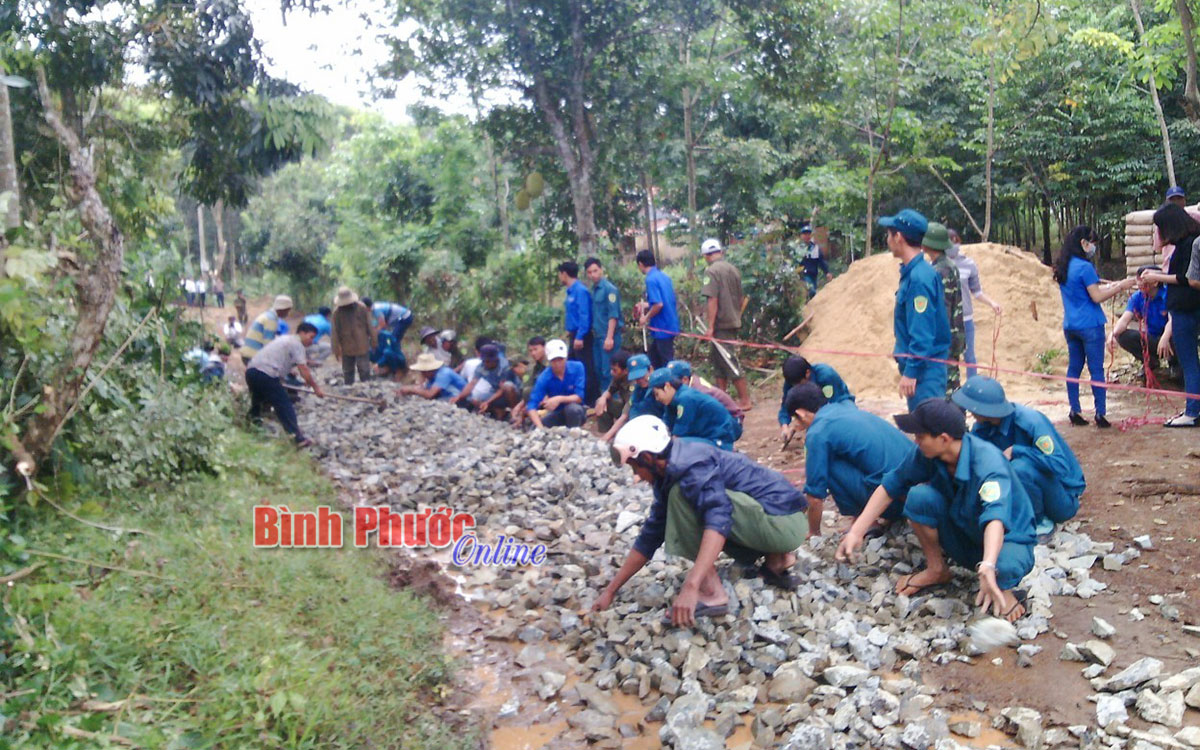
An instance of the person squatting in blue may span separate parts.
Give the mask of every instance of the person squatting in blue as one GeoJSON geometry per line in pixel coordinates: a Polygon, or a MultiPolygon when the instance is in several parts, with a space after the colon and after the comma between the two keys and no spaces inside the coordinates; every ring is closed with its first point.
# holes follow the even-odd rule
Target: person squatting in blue
{"type": "Polygon", "coordinates": [[[918,451],[886,475],[838,547],[837,560],[856,562],[867,532],[896,498],[906,495],[904,514],[909,520],[927,561],[925,568],[899,579],[894,590],[907,597],[947,583],[953,578],[945,557],[960,565],[977,570],[980,588],[974,604],[1012,622],[1025,615],[1025,592],[1016,588],[1032,569],[1036,542],[1032,504],[1019,478],[1000,450],[980,437],[966,432],[965,415],[957,406],[943,398],[930,398],[920,403],[912,412],[894,417],[899,429],[915,435],[918,451]]]}
{"type": "Polygon", "coordinates": [[[567,359],[568,347],[562,340],[552,339],[546,343],[545,350],[549,365],[538,377],[527,403],[527,414],[536,427],[581,427],[586,419],[586,411],[583,402],[586,386],[585,368],[582,362],[567,359]],[[544,417],[538,410],[546,410],[544,417]]]}
{"type": "Polygon", "coordinates": [[[1001,450],[1008,459],[1031,500],[1037,533],[1043,535],[1052,533],[1056,523],[1062,523],[1076,516],[1086,484],[1082,468],[1070,448],[1047,417],[1037,410],[1007,401],[1003,386],[994,379],[983,376],[974,376],[950,396],[953,402],[970,413],[976,419],[972,432],[1001,450]]]}
{"type": "Polygon", "coordinates": [[[740,439],[743,429],[745,413],[737,403],[727,392],[709,384],[699,376],[695,375],[690,364],[683,360],[671,360],[665,367],[681,380],[682,384],[711,397],[717,400],[726,410],[735,421],[737,425],[737,435],[736,439],[740,439]]]}
{"type": "Polygon", "coordinates": [[[752,565],[763,557],[758,573],[765,583],[793,592],[798,580],[787,572],[797,559],[793,551],[803,544],[807,534],[805,498],[782,474],[762,466],[743,454],[719,450],[705,443],[673,439],[662,419],[644,415],[626,424],[616,435],[611,451],[617,465],[629,465],[638,479],[652,484],[654,499],[639,534],[623,564],[595,601],[592,611],[609,609],[619,589],[665,545],[667,553],[694,560],[663,622],[689,627],[701,616],[717,617],[728,613],[728,597],[715,566],[722,551],[744,565],[752,565]]]}
{"type": "Polygon", "coordinates": [[[598,385],[596,390],[598,394],[606,390],[612,382],[611,367],[611,355],[621,349],[623,324],[619,291],[615,285],[605,277],[605,272],[599,259],[590,256],[585,262],[585,273],[593,285],[591,292],[591,322],[593,358],[592,362],[598,385]]]}
{"type": "Polygon", "coordinates": [[[733,445],[741,433],[741,427],[717,400],[686,385],[669,367],[656,369],[649,377],[649,385],[656,399],[664,408],[663,418],[673,437],[690,440],[700,440],[725,450],[733,450],[733,445]]]}
{"type": "Polygon", "coordinates": [[[835,403],[844,402],[855,403],[855,398],[839,374],[830,366],[822,363],[810,364],[804,356],[790,355],[782,367],[784,383],[777,420],[781,426],[781,439],[788,440],[793,435],[792,417],[786,403],[788,394],[793,387],[802,383],[811,382],[816,384],[827,401],[835,403]]]}
{"type": "Polygon", "coordinates": [[[896,356],[901,377],[899,391],[912,411],[923,399],[946,396],[947,366],[928,358],[947,360],[950,351],[951,337],[942,279],[925,258],[922,251],[922,241],[929,224],[924,216],[912,209],[903,209],[895,215],[879,218],[878,223],[887,229],[887,245],[893,256],[901,261],[900,280],[895,302],[893,326],[895,339],[894,354],[914,357],[896,356]]]}
{"type": "MultiPolygon", "coordinates": [[[[806,482],[803,489],[808,504],[809,536],[819,536],[825,499],[831,496],[839,512],[845,516],[858,517],[887,472],[899,466],[916,451],[915,445],[901,431],[878,416],[859,409],[851,401],[829,402],[815,383],[805,382],[792,388],[787,395],[787,408],[794,418],[792,424],[805,434],[805,460],[806,482]]],[[[867,531],[868,538],[883,533],[889,523],[903,516],[904,496],[900,495],[883,511],[881,521],[867,531]]]]}

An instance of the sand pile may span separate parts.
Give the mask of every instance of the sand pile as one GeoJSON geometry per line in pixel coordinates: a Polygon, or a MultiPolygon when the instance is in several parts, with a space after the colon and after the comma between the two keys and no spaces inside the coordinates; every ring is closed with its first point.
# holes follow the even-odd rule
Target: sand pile
{"type": "MultiPolygon", "coordinates": [[[[1038,365],[1039,355],[1053,349],[1064,353],[1053,360],[1051,373],[1065,374],[1065,343],[1062,332],[1062,308],[1058,290],[1049,268],[1041,264],[1036,255],[1011,247],[988,243],[963,246],[963,252],[977,262],[984,292],[1003,306],[1003,318],[995,355],[999,367],[1031,371],[1038,365]],[[1036,318],[1030,302],[1036,303],[1036,318]]],[[[890,353],[894,344],[893,311],[899,277],[898,262],[887,252],[856,261],[849,270],[829,283],[811,301],[806,312],[816,314],[804,348],[879,353],[890,353]]],[[[854,393],[869,397],[895,397],[899,376],[894,362],[888,359],[812,353],[809,358],[834,365],[854,393]]],[[[991,363],[992,341],[996,319],[990,307],[975,300],[976,353],[981,366],[991,363]]],[[[1043,381],[1002,374],[1000,379],[1010,391],[1025,393],[1043,388],[1043,381]]]]}

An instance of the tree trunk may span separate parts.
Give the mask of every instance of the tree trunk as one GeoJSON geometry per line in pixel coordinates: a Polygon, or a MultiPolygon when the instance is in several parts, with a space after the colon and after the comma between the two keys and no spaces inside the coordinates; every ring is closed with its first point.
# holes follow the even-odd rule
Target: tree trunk
{"type": "Polygon", "coordinates": [[[224,206],[223,199],[219,198],[211,209],[214,223],[216,236],[217,254],[215,263],[213,269],[215,276],[219,277],[223,274],[227,252],[227,246],[224,234],[224,206]]]}
{"type": "Polygon", "coordinates": [[[67,358],[59,364],[57,375],[48,380],[56,386],[47,388],[43,402],[44,409],[29,420],[21,443],[36,464],[45,460],[69,410],[80,394],[88,369],[101,342],[108,317],[114,305],[124,257],[124,239],[97,190],[91,145],[81,143],[77,134],[65,125],[49,90],[44,71],[38,68],[37,83],[45,118],[69,159],[69,178],[65,192],[78,210],[81,223],[95,247],[95,257],[80,257],[81,267],[74,276],[76,320],[70,335],[67,358]]]}
{"type": "Polygon", "coordinates": [[[647,249],[654,253],[656,264],[661,260],[656,252],[655,243],[655,230],[650,199],[649,182],[648,177],[644,169],[640,171],[640,179],[643,191],[644,224],[646,233],[647,249]]]}
{"type": "Polygon", "coordinates": [[[1043,261],[1045,265],[1052,265],[1053,261],[1051,252],[1050,231],[1051,218],[1049,202],[1044,200],[1041,212],[1041,216],[1043,247],[1043,261]]]}
{"type": "MultiPolygon", "coordinates": [[[[8,86],[0,80],[0,194],[9,193],[7,207],[4,218],[4,228],[9,229],[20,226],[20,198],[19,181],[15,157],[15,148],[8,86]]],[[[5,69],[0,65],[0,78],[5,74],[5,69]]],[[[0,275],[3,275],[3,263],[0,257],[0,275]]]]}
{"type": "MultiPolygon", "coordinates": [[[[693,126],[694,104],[691,87],[683,86],[681,93],[683,112],[683,124],[686,168],[688,224],[689,235],[696,236],[697,190],[695,151],[696,144],[694,139],[693,126]]],[[[690,65],[690,41],[686,34],[681,38],[680,61],[685,69],[690,65]]]]}
{"type": "Polygon", "coordinates": [[[869,256],[872,250],[872,233],[874,221],[874,189],[877,172],[885,158],[896,106],[896,97],[903,66],[903,15],[905,0],[898,0],[897,29],[895,52],[895,74],[889,92],[887,114],[878,152],[874,152],[872,131],[868,120],[867,134],[869,148],[872,154],[868,176],[867,197],[867,219],[864,257],[869,256]]]}
{"type": "MultiPolygon", "coordinates": [[[[1155,77],[1151,68],[1149,86],[1151,99],[1162,138],[1165,163],[1170,186],[1174,188],[1177,184],[1174,168],[1172,148],[1168,128],[1157,89],[1155,77]]],[[[1149,55],[1150,50],[1145,41],[1145,29],[1141,15],[1140,0],[1129,0],[1137,28],[1139,41],[1149,55]]]]}
{"type": "Polygon", "coordinates": [[[203,277],[209,269],[206,253],[205,242],[205,230],[204,223],[203,204],[198,204],[196,209],[197,219],[197,232],[199,259],[199,266],[200,276],[203,277]]]}
{"type": "Polygon", "coordinates": [[[994,132],[995,74],[995,52],[989,59],[986,143],[985,176],[985,215],[981,241],[987,242],[990,236],[992,213],[993,180],[992,175],[994,152],[994,132]]]}
{"type": "Polygon", "coordinates": [[[1200,89],[1197,84],[1197,56],[1194,38],[1194,20],[1187,0],[1175,0],[1175,6],[1180,19],[1186,54],[1184,104],[1188,118],[1194,123],[1200,123],[1200,89]]]}

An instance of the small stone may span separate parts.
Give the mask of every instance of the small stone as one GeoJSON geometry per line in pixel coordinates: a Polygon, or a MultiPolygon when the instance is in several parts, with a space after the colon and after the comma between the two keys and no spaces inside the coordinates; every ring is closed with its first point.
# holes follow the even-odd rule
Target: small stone
{"type": "Polygon", "coordinates": [[[1122,568],[1123,564],[1122,556],[1114,554],[1107,554],[1103,556],[1102,565],[1103,569],[1107,571],[1118,571],[1122,568]]]}
{"type": "Polygon", "coordinates": [[[1175,605],[1163,602],[1159,607],[1160,614],[1166,619],[1175,622],[1179,621],[1181,614],[1179,608],[1175,605]]]}
{"type": "Polygon", "coordinates": [[[856,687],[868,678],[871,673],[866,669],[849,665],[841,665],[827,668],[822,675],[827,683],[836,687],[856,687]]]}
{"type": "Polygon", "coordinates": [[[531,644],[526,646],[519,652],[515,658],[515,662],[522,667],[529,668],[545,660],[546,656],[545,651],[536,645],[531,644]]]}
{"type": "Polygon", "coordinates": [[[1096,640],[1090,640],[1078,646],[1079,653],[1087,661],[1107,667],[1112,663],[1116,656],[1115,650],[1110,646],[1102,641],[1096,640]]]}
{"type": "Polygon", "coordinates": [[[1150,535],[1141,535],[1133,538],[1133,542],[1139,547],[1144,550],[1149,550],[1154,549],[1150,535]]]}
{"type": "Polygon", "coordinates": [[[610,716],[619,716],[622,712],[620,707],[612,697],[598,688],[588,683],[580,682],[575,688],[581,698],[589,708],[610,716]]]}
{"type": "Polygon", "coordinates": [[[621,511],[616,518],[615,531],[619,535],[642,520],[642,515],[631,511],[621,511]]]}
{"type": "Polygon", "coordinates": [[[1185,702],[1187,706],[1197,709],[1200,709],[1200,682],[1192,686],[1185,696],[1185,702]]]}
{"type": "Polygon", "coordinates": [[[1107,729],[1112,723],[1123,724],[1129,719],[1123,699],[1112,695],[1102,695],[1097,698],[1096,713],[1098,726],[1107,729]]]}
{"type": "Polygon", "coordinates": [[[932,743],[932,739],[928,730],[923,724],[915,723],[909,723],[905,727],[900,736],[900,741],[902,745],[913,750],[927,750],[932,743]]]}
{"type": "Polygon", "coordinates": [[[1164,601],[1164,596],[1156,594],[1148,596],[1148,601],[1152,604],[1157,605],[1161,605],[1164,601]]]}
{"type": "Polygon", "coordinates": [[[514,717],[518,714],[520,707],[519,696],[513,695],[501,706],[497,714],[497,719],[505,719],[514,717]]]}
{"type": "Polygon", "coordinates": [[[953,733],[968,738],[978,738],[982,732],[982,723],[977,721],[962,720],[948,723],[949,730],[953,733]]]}
{"type": "Polygon", "coordinates": [[[803,701],[817,686],[816,681],[804,674],[802,666],[796,661],[782,663],[776,670],[768,688],[768,697],[771,701],[783,703],[790,703],[803,701]]]}
{"type": "Polygon", "coordinates": [[[568,725],[582,731],[587,739],[596,741],[611,737],[615,728],[615,718],[590,709],[585,710],[567,715],[568,725]]]}
{"type": "Polygon", "coordinates": [[[566,676],[563,674],[551,671],[546,671],[539,674],[539,679],[541,683],[537,691],[539,697],[543,700],[548,700],[558,693],[565,684],[566,676]]]}
{"type": "Polygon", "coordinates": [[[1097,638],[1108,639],[1115,635],[1116,629],[1109,623],[1105,620],[1099,617],[1093,617],[1091,624],[1091,631],[1097,638]]]}
{"type": "Polygon", "coordinates": [[[675,732],[674,745],[675,750],[725,750],[725,741],[721,736],[707,729],[701,728],[686,728],[675,732]]]}
{"type": "Polygon", "coordinates": [[[644,721],[648,723],[656,723],[664,721],[667,712],[671,705],[671,701],[670,697],[662,696],[644,717],[644,721]]]}
{"type": "Polygon", "coordinates": [[[1081,673],[1084,678],[1090,680],[1102,675],[1106,669],[1105,665],[1095,664],[1090,664],[1089,666],[1083,669],[1081,673]]]}
{"type": "Polygon", "coordinates": [[[1176,690],[1184,691],[1189,689],[1200,681],[1200,667],[1193,667],[1161,680],[1159,689],[1165,692],[1178,691],[1176,690]]]}
{"type": "Polygon", "coordinates": [[[1176,740],[1186,745],[1193,747],[1200,747],[1200,727],[1196,726],[1190,726],[1182,729],[1173,736],[1176,740]]]}
{"type": "Polygon", "coordinates": [[[1149,689],[1144,689],[1138,695],[1135,706],[1139,716],[1148,722],[1173,727],[1181,727],[1184,711],[1184,699],[1181,691],[1159,694],[1149,689]]]}
{"type": "Polygon", "coordinates": [[[1015,731],[1018,740],[1024,747],[1031,748],[1040,747],[1043,730],[1042,725],[1042,717],[1040,713],[1030,708],[1022,707],[1010,707],[1002,710],[1001,715],[1015,731]]]}

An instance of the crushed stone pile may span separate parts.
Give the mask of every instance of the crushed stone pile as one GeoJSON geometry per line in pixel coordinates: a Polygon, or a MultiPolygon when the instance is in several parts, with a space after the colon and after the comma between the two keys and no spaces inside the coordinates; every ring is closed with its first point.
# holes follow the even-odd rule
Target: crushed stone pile
{"type": "MultiPolygon", "coordinates": [[[[987,243],[962,246],[963,253],[975,260],[979,268],[983,292],[1003,306],[1000,336],[995,349],[997,366],[1031,372],[1039,365],[1039,355],[1050,350],[1066,351],[1062,330],[1062,305],[1050,268],[1042,265],[1038,256],[1014,247],[987,243]]],[[[847,271],[822,288],[806,307],[805,314],[816,313],[809,336],[804,342],[803,347],[826,350],[889,353],[893,350],[893,312],[899,277],[899,262],[886,252],[855,261],[847,271]]],[[[877,357],[813,354],[809,359],[829,363],[837,369],[854,393],[869,397],[894,397],[899,378],[894,361],[877,357]]],[[[996,318],[989,306],[975,300],[976,352],[981,367],[991,363],[996,318]]],[[[1000,375],[1007,388],[1020,390],[1040,387],[1040,381],[1000,375]]],[[[1065,373],[1065,355],[1054,360],[1056,375],[1065,373]]]]}
{"type": "MultiPolygon", "coordinates": [[[[893,593],[894,577],[920,568],[920,549],[911,533],[898,533],[868,541],[858,566],[835,563],[836,537],[827,534],[799,550],[795,572],[803,582],[793,595],[767,586],[726,561],[721,564],[733,611],[729,616],[700,620],[692,630],[667,627],[659,619],[683,578],[687,562],[658,555],[622,589],[610,611],[584,615],[623,559],[651,502],[651,489],[611,463],[606,444],[581,430],[520,431],[442,404],[409,399],[392,402],[382,414],[367,404],[332,404],[307,397],[300,411],[301,427],[318,442],[313,454],[354,504],[386,504],[397,510],[446,505],[475,514],[480,541],[493,542],[501,535],[548,546],[548,563],[540,568],[453,568],[466,596],[493,608],[498,623],[487,638],[511,641],[529,700],[544,702],[541,717],[569,724],[555,747],[620,747],[647,723],[661,722],[659,740],[678,750],[723,748],[727,737],[751,715],[756,747],[801,750],[877,748],[954,750],[982,731],[981,721],[956,721],[933,704],[936,690],[921,680],[928,665],[998,659],[1020,669],[1041,649],[1061,649],[1060,658],[1079,661],[1083,679],[1092,680],[1097,719],[1089,725],[1055,726],[1030,707],[989,705],[993,723],[1026,747],[1163,748],[1200,747],[1200,729],[1184,725],[1184,710],[1200,708],[1200,667],[1168,676],[1159,660],[1117,653],[1105,642],[1122,623],[1093,622],[1094,639],[1077,644],[1040,636],[1053,631],[1053,600],[1066,595],[1089,599],[1108,588],[1092,569],[1114,570],[1135,560],[1152,542],[1142,537],[1124,551],[1092,540],[1071,523],[1037,551],[1035,569],[1024,583],[1030,594],[1030,613],[1016,625],[1013,645],[984,653],[972,638],[974,575],[960,570],[950,587],[910,598],[893,593]],[[621,722],[616,693],[639,700],[647,713],[638,728],[621,722]],[[1130,716],[1152,723],[1148,731],[1129,727],[1130,716]]],[[[371,382],[338,391],[390,398],[394,386],[371,382]]],[[[1158,614],[1132,611],[1130,621],[1158,614]]]]}

